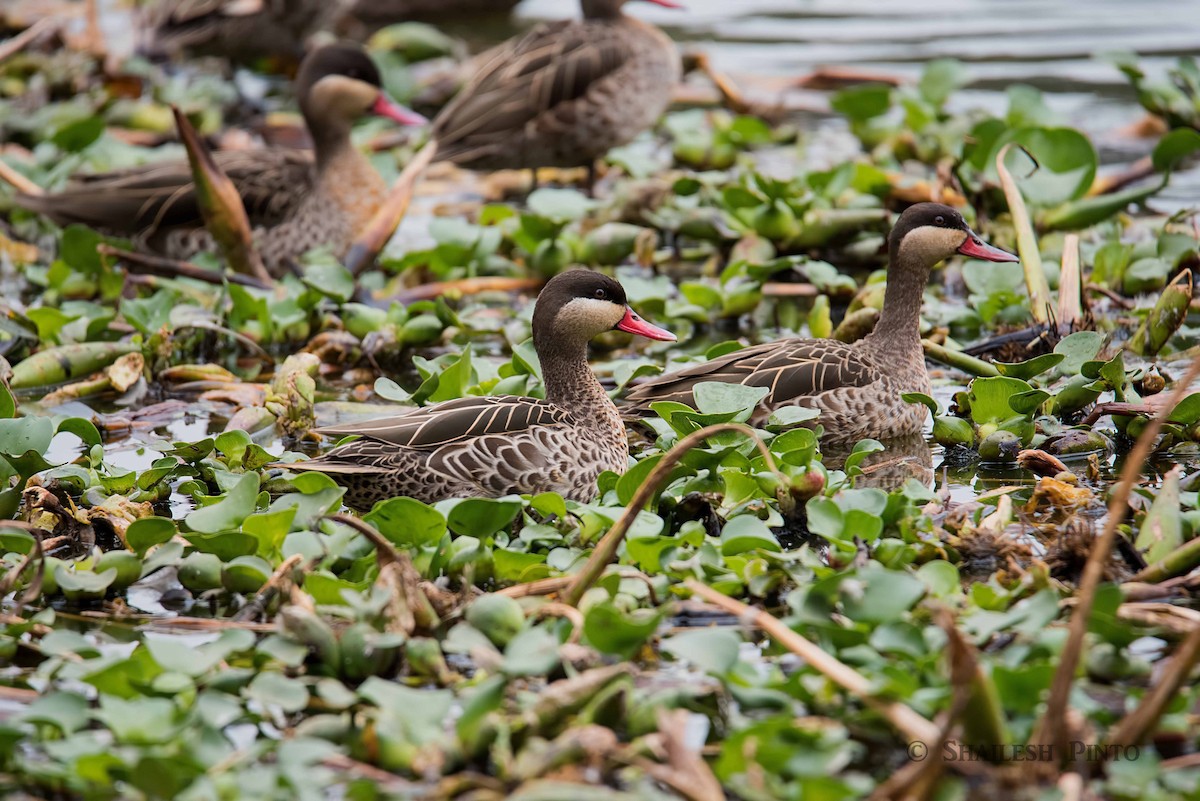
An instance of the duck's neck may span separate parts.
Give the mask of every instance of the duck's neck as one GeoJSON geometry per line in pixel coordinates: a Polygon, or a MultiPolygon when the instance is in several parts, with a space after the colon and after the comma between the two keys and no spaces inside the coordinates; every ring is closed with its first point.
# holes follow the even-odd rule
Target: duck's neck
{"type": "Polygon", "coordinates": [[[919,258],[920,254],[901,252],[893,246],[890,251],[888,276],[882,312],[870,340],[872,346],[877,350],[903,355],[920,354],[920,316],[924,289],[929,277],[931,266],[928,259],[919,258]]]}
{"type": "Polygon", "coordinates": [[[322,119],[309,119],[306,115],[306,122],[314,147],[315,160],[318,171],[323,171],[333,164],[358,154],[351,141],[351,125],[340,120],[322,119]]]}
{"type": "Polygon", "coordinates": [[[623,16],[621,9],[622,4],[621,0],[581,0],[581,6],[584,18],[589,20],[608,19],[615,19],[623,16]]]}
{"type": "Polygon", "coordinates": [[[555,341],[548,336],[535,337],[535,346],[541,363],[546,397],[548,401],[568,410],[584,424],[608,424],[617,413],[615,406],[593,373],[587,358],[587,343],[555,341]]]}

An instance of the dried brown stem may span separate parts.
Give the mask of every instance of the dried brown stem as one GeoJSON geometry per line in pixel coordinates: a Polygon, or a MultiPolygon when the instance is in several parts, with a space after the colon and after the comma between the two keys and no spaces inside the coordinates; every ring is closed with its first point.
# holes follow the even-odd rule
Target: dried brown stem
{"type": "Polygon", "coordinates": [[[430,300],[445,296],[460,296],[491,292],[520,292],[540,289],[545,283],[544,279],[530,278],[480,277],[450,281],[425,283],[408,289],[400,290],[393,299],[406,304],[422,300],[430,300]]]}
{"type": "Polygon", "coordinates": [[[120,259],[126,263],[126,269],[133,273],[154,275],[168,277],[183,277],[219,285],[225,281],[266,290],[269,285],[253,277],[237,273],[224,273],[205,268],[190,262],[182,261],[124,250],[102,243],[97,246],[98,253],[120,259]]]}
{"type": "Polygon", "coordinates": [[[231,619],[238,621],[252,620],[265,611],[266,607],[277,594],[283,583],[291,580],[292,571],[296,569],[303,560],[303,556],[299,554],[294,554],[279,565],[273,573],[246,606],[239,610],[231,619]]]}
{"type": "MultiPolygon", "coordinates": [[[[766,446],[751,427],[742,424],[725,423],[705,427],[684,437],[665,453],[641,485],[621,516],[602,538],[566,593],[564,599],[570,605],[577,606],[584,593],[595,583],[609,563],[615,558],[620,545],[636,517],[658,490],[674,468],[687,452],[701,444],[710,436],[726,431],[741,433],[750,438],[763,456],[769,470],[778,473],[774,460],[766,446]]],[[[786,477],[781,475],[785,487],[788,483],[786,477]]]]}
{"type": "Polygon", "coordinates": [[[1154,175],[1156,171],[1151,156],[1145,156],[1130,164],[1122,171],[1106,177],[1097,177],[1086,194],[1092,197],[1116,192],[1136,182],[1154,175]]]}
{"type": "Polygon", "coordinates": [[[1168,400],[1148,423],[1124,463],[1119,482],[1113,490],[1103,531],[1093,545],[1083,572],[1077,595],[1077,604],[1071,618],[1069,632],[1050,691],[1044,713],[1035,731],[1033,742],[1054,747],[1064,754],[1063,729],[1073,679],[1082,654],[1085,635],[1096,592],[1102,579],[1115,542],[1118,527],[1126,512],[1129,497],[1155,441],[1170,412],[1188,393],[1192,384],[1200,375],[1200,357],[1194,359],[1187,372],[1175,385],[1168,400]]]}
{"type": "Polygon", "coordinates": [[[764,630],[783,646],[806,661],[816,670],[876,711],[910,741],[917,741],[930,745],[939,741],[942,733],[938,726],[907,706],[898,702],[879,698],[875,695],[867,678],[794,631],[774,616],[729,597],[693,579],[684,582],[686,588],[706,601],[764,630]]]}
{"type": "Polygon", "coordinates": [[[21,192],[27,195],[37,197],[43,196],[45,192],[42,188],[17,171],[2,160],[0,160],[0,179],[8,183],[21,192]]]}
{"type": "Polygon", "coordinates": [[[16,54],[43,35],[56,31],[61,24],[61,20],[52,16],[48,16],[41,19],[20,33],[12,37],[0,45],[0,63],[16,54]]]}
{"type": "Polygon", "coordinates": [[[1192,630],[1177,649],[1164,669],[1160,672],[1158,681],[1142,699],[1138,706],[1118,722],[1109,732],[1107,742],[1114,745],[1138,745],[1150,734],[1161,717],[1166,707],[1187,680],[1192,669],[1200,658],[1200,625],[1194,625],[1192,630]]]}
{"type": "Polygon", "coordinates": [[[555,594],[565,590],[574,580],[574,576],[559,576],[540,579],[534,581],[505,588],[497,591],[497,594],[504,595],[514,599],[555,594]]]}

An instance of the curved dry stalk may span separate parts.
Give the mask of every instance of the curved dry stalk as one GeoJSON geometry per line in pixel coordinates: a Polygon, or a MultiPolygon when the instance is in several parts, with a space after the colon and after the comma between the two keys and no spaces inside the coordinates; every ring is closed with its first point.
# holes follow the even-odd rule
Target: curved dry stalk
{"type": "Polygon", "coordinates": [[[1035,731],[1032,742],[1058,748],[1060,753],[1064,753],[1062,740],[1068,702],[1076,668],[1082,655],[1083,643],[1096,591],[1103,577],[1105,567],[1114,545],[1118,526],[1125,514],[1130,495],[1154,442],[1171,412],[1189,392],[1192,385],[1200,375],[1200,357],[1196,357],[1173,389],[1168,400],[1149,421],[1124,463],[1120,478],[1111,496],[1104,528],[1099,538],[1093,543],[1077,593],[1077,603],[1070,622],[1069,633],[1050,690],[1044,714],[1035,731]]]}
{"type": "Polygon", "coordinates": [[[504,588],[496,591],[497,594],[516,599],[520,598],[555,594],[564,590],[574,581],[574,576],[557,576],[539,579],[533,581],[504,588]]]}
{"type": "Polygon", "coordinates": [[[686,588],[706,601],[765,631],[790,651],[802,658],[815,669],[881,715],[909,740],[925,743],[931,747],[941,739],[943,733],[938,726],[909,707],[899,702],[879,698],[875,695],[870,682],[867,678],[794,631],[781,621],[768,613],[745,604],[693,579],[683,582],[686,588]]]}
{"type": "Polygon", "coordinates": [[[1031,305],[1031,312],[1036,322],[1042,325],[1049,324],[1052,306],[1049,285],[1043,269],[1037,237],[1021,192],[1004,162],[1013,144],[1002,146],[997,155],[995,164],[1017,236],[1018,252],[1023,268],[1031,305]]]}
{"type": "Polygon", "coordinates": [[[1108,733],[1107,742],[1113,745],[1138,745],[1149,735],[1161,717],[1168,703],[1173,700],[1181,687],[1187,681],[1192,669],[1200,658],[1200,624],[1196,624],[1172,656],[1166,666],[1160,673],[1158,680],[1134,710],[1126,714],[1108,733]]]}
{"type": "Polygon", "coordinates": [[[584,593],[593,585],[607,566],[616,556],[617,550],[635,519],[686,453],[716,433],[731,431],[743,434],[750,438],[764,458],[768,469],[780,476],[785,486],[788,482],[787,477],[780,475],[773,458],[766,446],[750,426],[736,423],[722,423],[705,427],[692,433],[680,440],[664,454],[649,475],[642,483],[621,516],[599,542],[584,566],[566,592],[564,599],[568,605],[577,606],[584,593]]]}
{"type": "Polygon", "coordinates": [[[417,183],[424,171],[435,158],[438,150],[438,144],[435,138],[423,148],[404,169],[394,182],[385,200],[345,256],[343,263],[347,270],[356,277],[375,263],[376,258],[393,235],[404,217],[415,192],[417,183]]]}

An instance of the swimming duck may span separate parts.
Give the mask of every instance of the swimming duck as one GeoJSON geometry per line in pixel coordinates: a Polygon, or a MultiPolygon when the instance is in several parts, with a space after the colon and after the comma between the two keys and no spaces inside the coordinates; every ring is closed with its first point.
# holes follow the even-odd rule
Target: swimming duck
{"type": "Polygon", "coordinates": [[[333,23],[344,12],[344,0],[158,0],[142,8],[139,17],[143,40],[142,51],[151,55],[167,55],[183,50],[223,56],[239,62],[266,56],[292,57],[302,55],[307,37],[333,23]]]}
{"type": "MultiPolygon", "coordinates": [[[[316,50],[304,60],[295,83],[300,108],[314,144],[313,152],[280,148],[218,152],[215,159],[236,186],[246,208],[261,257],[270,273],[281,276],[295,259],[311,248],[326,244],[339,256],[353,243],[387,194],[388,185],[350,139],[352,123],[366,114],[384,115],[404,125],[421,124],[425,119],[391,101],[382,90],[379,70],[360,47],[347,45],[332,45],[316,50]]],[[[171,258],[187,259],[202,251],[215,251],[215,244],[205,228],[194,193],[191,170],[187,160],[172,160],[114,172],[77,177],[64,191],[37,196],[18,193],[18,204],[43,214],[60,224],[81,223],[114,235],[131,237],[143,248],[171,258]]]]}
{"type": "Polygon", "coordinates": [[[770,388],[751,420],[760,425],[779,407],[802,406],[816,409],[829,442],[903,436],[921,432],[926,418],[926,406],[904,402],[900,395],[909,392],[931,393],[920,335],[921,299],[931,270],[937,263],[956,254],[994,262],[1017,262],[1019,257],[988,244],[974,233],[957,210],[941,204],[925,203],[912,206],[901,215],[890,233],[888,278],[882,311],[874,331],[858,343],[848,344],[829,339],[787,339],[746,348],[699,365],[672,372],[640,384],[629,393],[627,414],[634,418],[652,415],[651,402],[668,400],[693,405],[693,388],[698,382],[725,382],[770,388]]]}
{"type": "Polygon", "coordinates": [[[318,433],[337,437],[359,435],[360,439],[339,446],[315,460],[284,465],[288,470],[323,472],[347,488],[345,504],[357,509],[368,509],[378,501],[397,496],[408,496],[429,503],[452,497],[495,496],[553,491],[570,500],[589,501],[597,494],[596,479],[605,470],[624,473],[628,465],[628,444],[620,414],[590,369],[587,357],[588,341],[613,328],[657,340],[674,341],[674,335],[641,319],[628,305],[622,285],[601,273],[574,269],[551,278],[537,299],[532,322],[533,342],[542,366],[546,400],[514,396],[465,397],[374,421],[320,429],[318,433]]]}
{"type": "MultiPolygon", "coordinates": [[[[581,0],[583,19],[544,23],[478,57],[476,74],[434,120],[433,133],[438,159],[476,170],[595,166],[593,162],[613,148],[625,144],[656,122],[668,106],[681,73],[681,59],[671,39],[654,26],[621,13],[626,0],[581,0]]],[[[664,7],[683,8],[673,0],[647,0],[664,7]]]]}

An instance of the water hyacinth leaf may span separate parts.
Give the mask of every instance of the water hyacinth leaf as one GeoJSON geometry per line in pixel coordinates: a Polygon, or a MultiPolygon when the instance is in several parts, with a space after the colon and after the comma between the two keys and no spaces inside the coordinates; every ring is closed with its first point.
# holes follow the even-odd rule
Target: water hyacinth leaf
{"type": "Polygon", "coordinates": [[[865,121],[885,114],[891,106],[892,87],[880,84],[853,87],[839,91],[830,99],[830,105],[833,110],[856,122],[865,121]]]}
{"type": "Polygon", "coordinates": [[[354,278],[344,266],[330,258],[307,263],[303,267],[302,275],[304,283],[313,289],[337,301],[346,302],[354,295],[355,285],[354,278]]]}
{"type": "Polygon", "coordinates": [[[856,574],[852,584],[842,581],[842,600],[844,611],[853,621],[873,623],[886,623],[902,619],[911,607],[925,595],[926,588],[923,582],[909,573],[885,568],[876,562],[869,562],[856,574]]]}
{"type": "Polygon", "coordinates": [[[1098,160],[1094,147],[1088,138],[1077,130],[1066,128],[1029,127],[1013,132],[1011,141],[1022,146],[1037,162],[1037,169],[1024,168],[1013,166],[1020,176],[1017,180],[1023,195],[1035,206],[1050,207],[1083,197],[1094,181],[1098,160]]]}
{"type": "Polygon", "coordinates": [[[408,403],[412,398],[412,394],[408,392],[401,387],[393,380],[384,376],[380,376],[376,381],[373,388],[375,393],[380,397],[384,399],[400,403],[408,403]]]}
{"type": "Polygon", "coordinates": [[[85,448],[89,449],[102,444],[102,438],[95,424],[90,420],[80,417],[73,417],[65,419],[58,423],[57,432],[73,434],[81,440],[85,448]]]}
{"type": "Polygon", "coordinates": [[[1080,331],[1071,334],[1057,343],[1054,349],[1054,353],[1063,355],[1064,359],[1058,365],[1058,375],[1069,376],[1079,373],[1085,363],[1096,358],[1104,344],[1105,336],[1097,331],[1080,331]]]}
{"type": "Polygon", "coordinates": [[[795,405],[776,408],[769,417],[764,427],[768,430],[775,431],[791,429],[819,418],[820,414],[818,410],[804,406],[795,405]]]}
{"type": "Polygon", "coordinates": [[[445,516],[435,508],[411,498],[401,497],[379,502],[364,518],[365,522],[375,527],[394,544],[403,547],[419,547],[437,545],[448,530],[445,516]]]}
{"type": "Polygon", "coordinates": [[[1010,409],[1020,415],[1033,414],[1045,401],[1051,397],[1051,393],[1040,389],[1035,389],[1015,394],[1009,398],[1010,409]]]}
{"type": "Polygon", "coordinates": [[[19,457],[29,452],[43,455],[49,447],[54,434],[54,425],[48,417],[28,417],[13,419],[0,419],[0,454],[19,457]]]}
{"type": "Polygon", "coordinates": [[[1155,169],[1161,172],[1170,172],[1185,164],[1194,155],[1200,151],[1200,131],[1190,128],[1177,128],[1164,135],[1155,147],[1152,153],[1152,162],[1155,169]]]}
{"type": "Polygon", "coordinates": [[[973,379],[968,390],[968,395],[972,420],[977,424],[999,423],[1012,417],[1014,410],[1010,403],[1012,398],[1023,393],[1031,392],[1034,388],[1023,380],[1002,376],[973,379]]]}
{"type": "Polygon", "coordinates": [[[589,606],[584,614],[584,635],[588,643],[603,653],[613,654],[627,659],[640,649],[657,630],[664,616],[660,610],[648,609],[637,609],[627,612],[618,607],[610,600],[604,600],[589,606]]]}
{"type": "Polygon", "coordinates": [[[934,399],[926,394],[915,392],[902,393],[901,397],[905,402],[912,403],[920,403],[926,406],[934,416],[942,414],[942,409],[940,404],[934,399]]]}
{"type": "Polygon", "coordinates": [[[74,692],[57,691],[39,697],[32,701],[18,716],[19,720],[28,723],[54,726],[64,735],[73,733],[88,725],[90,717],[90,704],[87,698],[74,692]]]}
{"type": "Polygon", "coordinates": [[[526,676],[544,676],[555,670],[560,661],[559,649],[561,641],[545,625],[526,628],[515,635],[505,649],[503,667],[505,674],[515,677],[526,676]]]}
{"type": "Polygon", "coordinates": [[[294,713],[303,710],[309,703],[309,691],[305,684],[297,680],[272,672],[264,672],[256,675],[245,691],[246,696],[260,703],[266,708],[277,708],[286,713],[294,713]]]}
{"type": "Polygon", "coordinates": [[[447,514],[446,519],[451,530],[458,534],[480,538],[488,536],[507,527],[522,512],[523,504],[519,499],[508,499],[467,498],[454,504],[447,514]]]}
{"type": "Polygon", "coordinates": [[[185,520],[190,530],[205,534],[213,534],[237,529],[243,521],[255,511],[259,490],[259,475],[255,473],[246,473],[238,479],[234,486],[223,499],[213,504],[198,509],[188,514],[185,520]]]}
{"type": "Polygon", "coordinates": [[[700,382],[695,385],[693,392],[697,410],[703,414],[722,415],[744,412],[748,415],[769,392],[769,387],[759,387],[721,382],[700,382]]]}
{"type": "Polygon", "coordinates": [[[697,668],[716,676],[723,676],[729,673],[737,662],[742,640],[734,631],[721,628],[711,628],[686,632],[671,637],[662,642],[662,650],[680,660],[689,662],[697,668]]]}
{"type": "Polygon", "coordinates": [[[1200,420],[1200,393],[1192,393],[1183,399],[1175,408],[1168,417],[1169,421],[1181,424],[1185,426],[1191,425],[1200,420]]]}
{"type": "Polygon", "coordinates": [[[1002,375],[1025,380],[1029,380],[1050,370],[1057,366],[1065,360],[1066,354],[1059,352],[1055,352],[1040,355],[1026,361],[1014,363],[992,362],[1002,375]]]}
{"type": "Polygon", "coordinates": [[[1180,481],[1182,466],[1178,464],[1163,477],[1162,484],[1143,520],[1134,545],[1142,554],[1147,563],[1152,564],[1160,561],[1183,543],[1183,527],[1180,504],[1180,481]]]}
{"type": "Polygon", "coordinates": [[[577,191],[570,189],[542,188],[530,194],[526,202],[530,211],[542,217],[557,221],[573,221],[581,219],[596,207],[596,202],[577,191]]]}
{"type": "Polygon", "coordinates": [[[764,522],[751,515],[738,515],[727,522],[721,531],[721,551],[723,555],[730,556],[758,549],[774,552],[782,551],[778,540],[764,522]]]}
{"type": "Polygon", "coordinates": [[[1040,214],[1038,220],[1041,227],[1046,231],[1071,230],[1081,230],[1101,222],[1123,211],[1129,206],[1141,204],[1166,187],[1166,180],[1159,183],[1146,186],[1133,187],[1121,191],[1073,200],[1040,214]]]}
{"type": "Polygon", "coordinates": [[[1192,271],[1187,269],[1178,274],[1164,289],[1150,312],[1130,339],[1129,348],[1138,355],[1155,356],[1162,350],[1180,328],[1188,315],[1193,295],[1192,271]]]}
{"type": "Polygon", "coordinates": [[[142,557],[152,547],[170,541],[178,531],[175,522],[169,518],[159,517],[140,518],[129,525],[125,533],[125,540],[129,547],[142,557]]]}

